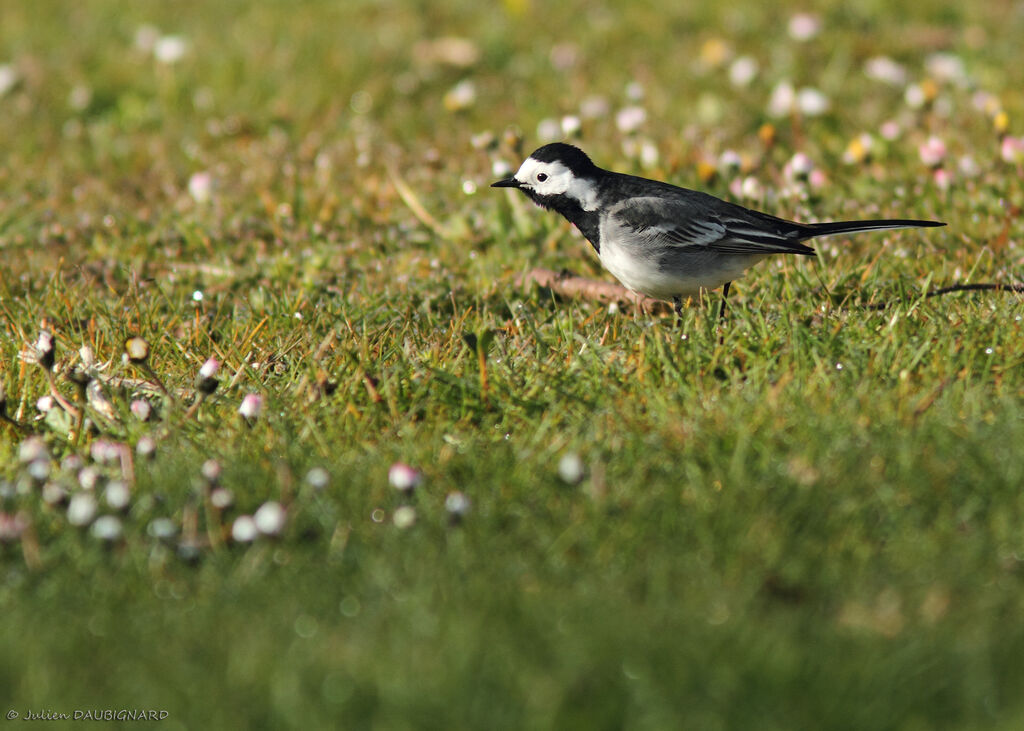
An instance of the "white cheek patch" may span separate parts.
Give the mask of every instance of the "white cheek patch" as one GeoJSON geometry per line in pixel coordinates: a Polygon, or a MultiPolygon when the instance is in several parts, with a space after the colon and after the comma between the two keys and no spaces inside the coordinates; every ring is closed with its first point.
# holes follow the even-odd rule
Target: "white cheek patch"
{"type": "Polygon", "coordinates": [[[598,192],[596,186],[591,180],[584,178],[577,178],[573,177],[565,193],[579,202],[581,207],[584,211],[593,211],[597,209],[598,205],[598,192]]]}
{"type": "Polygon", "coordinates": [[[542,162],[529,157],[514,175],[515,179],[538,195],[543,196],[566,195],[576,200],[585,211],[592,211],[597,209],[597,189],[595,184],[589,179],[575,177],[569,168],[559,162],[542,162]],[[540,173],[547,176],[545,180],[537,180],[540,173]]]}

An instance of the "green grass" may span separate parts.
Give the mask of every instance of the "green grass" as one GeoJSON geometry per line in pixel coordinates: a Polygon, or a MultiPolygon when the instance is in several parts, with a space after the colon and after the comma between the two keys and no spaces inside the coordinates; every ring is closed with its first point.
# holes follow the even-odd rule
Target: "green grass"
{"type": "Polygon", "coordinates": [[[926,290],[955,282],[1021,281],[1021,168],[1001,158],[990,93],[1021,135],[1024,15],[963,3],[818,3],[822,34],[801,44],[785,33],[792,7],[738,4],[556,5],[510,0],[502,4],[334,3],[9,3],[0,22],[0,59],[18,78],[0,98],[0,379],[15,426],[0,422],[0,513],[23,528],[0,547],[0,712],[166,709],[169,728],[1015,729],[1024,725],[1024,347],[1024,302],[1019,294],[964,293],[924,299],[926,290]],[[727,327],[717,329],[711,297],[674,318],[606,307],[516,283],[534,265],[606,278],[586,244],[561,220],[488,185],[495,161],[514,165],[536,145],[539,121],[574,113],[595,93],[608,100],[609,114],[583,121],[582,143],[598,163],[728,195],[734,178],[753,175],[769,193],[745,203],[803,220],[896,215],[947,220],[948,228],[823,241],[819,259],[765,261],[735,285],[727,327]],[[56,338],[55,388],[74,407],[80,400],[70,372],[89,346],[112,411],[89,404],[84,432],[59,406],[44,417],[35,404],[50,392],[46,372],[27,358],[44,319],[56,338]],[[968,80],[935,78],[936,98],[921,109],[861,71],[867,58],[890,55],[920,84],[936,51],[962,59],[968,80]],[[124,535],[109,544],[69,522],[66,504],[46,502],[57,486],[79,495],[81,465],[98,469],[98,515],[117,515],[124,535]],[[767,100],[780,80],[823,90],[833,105],[823,117],[768,117],[767,100]],[[272,500],[288,510],[282,535],[245,544],[231,539],[232,522],[272,500]],[[761,68],[747,88],[698,60],[717,38],[761,68]],[[188,39],[185,57],[168,66],[134,44],[144,23],[188,39]],[[452,35],[472,40],[480,56],[465,69],[431,61],[422,41],[452,35]],[[825,185],[789,196],[783,167],[800,150],[829,174],[825,185]],[[151,343],[150,367],[176,396],[174,403],[139,382],[153,379],[121,356],[131,336],[151,343]],[[952,187],[940,189],[917,151],[930,134],[946,140],[952,187]],[[112,441],[131,455],[144,436],[156,440],[155,456],[94,465],[94,445],[112,441]],[[196,372],[209,356],[221,361],[218,390],[190,414],[196,372]],[[20,457],[30,431],[44,440],[50,474],[35,482],[20,457]],[[218,512],[200,470],[215,458],[235,503],[218,512]],[[410,497],[388,485],[394,462],[415,466],[424,479],[410,497]],[[445,94],[464,78],[476,83],[475,102],[459,112],[446,109],[445,94]],[[845,165],[843,150],[862,131],[876,136],[870,161],[845,165]],[[616,129],[615,110],[640,103],[648,121],[633,135],[616,129]],[[743,172],[700,176],[728,148],[746,157],[743,172]],[[131,505],[119,512],[105,502],[110,480],[129,481],[131,505]],[[236,413],[245,393],[263,395],[263,415],[249,424],[236,413]],[[210,202],[194,201],[188,181],[207,171],[214,183],[210,202]],[[578,485],[558,476],[565,455],[577,455],[586,469],[578,485]],[[459,490],[472,502],[461,522],[447,514],[445,498],[459,490]],[[156,413],[143,423],[128,408],[142,396],[156,413]],[[403,529],[393,519],[399,506],[413,506],[416,523],[403,529]],[[173,538],[152,536],[158,518],[171,520],[173,538]],[[892,142],[877,135],[888,119],[902,128],[892,142]],[[575,52],[577,63],[553,72],[552,60],[575,52]],[[776,141],[766,148],[757,131],[769,121],[776,141]],[[646,162],[635,151],[646,142],[659,154],[646,162]],[[320,488],[308,476],[317,467],[330,475],[320,488]]]}

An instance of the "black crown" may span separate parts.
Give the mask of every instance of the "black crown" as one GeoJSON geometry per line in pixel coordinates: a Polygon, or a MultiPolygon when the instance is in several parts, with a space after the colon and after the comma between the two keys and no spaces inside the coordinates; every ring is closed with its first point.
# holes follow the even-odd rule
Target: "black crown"
{"type": "Polygon", "coordinates": [[[530,157],[540,162],[560,162],[570,169],[576,176],[593,171],[597,169],[589,157],[581,149],[569,144],[557,142],[545,145],[533,152],[530,157]]]}

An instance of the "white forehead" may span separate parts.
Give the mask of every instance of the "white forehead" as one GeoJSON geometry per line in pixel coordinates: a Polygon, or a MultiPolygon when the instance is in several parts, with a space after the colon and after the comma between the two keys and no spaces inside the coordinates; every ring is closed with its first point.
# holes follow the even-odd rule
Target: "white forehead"
{"type": "Polygon", "coordinates": [[[568,179],[572,177],[571,171],[562,163],[558,161],[547,162],[543,162],[531,157],[524,161],[517,172],[514,177],[521,182],[530,183],[536,183],[536,177],[539,173],[543,173],[547,174],[549,179],[554,177],[558,177],[568,179]]]}
{"type": "Polygon", "coordinates": [[[525,187],[530,187],[536,194],[545,196],[566,195],[578,201],[584,210],[593,212],[597,207],[597,189],[592,180],[576,177],[568,167],[559,161],[544,162],[531,157],[525,160],[513,177],[525,187]],[[546,176],[544,180],[538,179],[542,174],[546,176]]]}

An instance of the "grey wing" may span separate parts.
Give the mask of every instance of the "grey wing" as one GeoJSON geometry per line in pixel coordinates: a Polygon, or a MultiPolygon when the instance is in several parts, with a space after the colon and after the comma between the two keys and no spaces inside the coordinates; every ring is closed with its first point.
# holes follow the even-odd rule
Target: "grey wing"
{"type": "Polygon", "coordinates": [[[649,197],[632,198],[622,202],[609,213],[610,223],[645,248],[672,249],[673,253],[714,251],[719,253],[755,255],[781,253],[814,255],[814,250],[800,243],[807,235],[804,226],[746,209],[702,193],[687,191],[690,196],[673,198],[649,197]]]}

